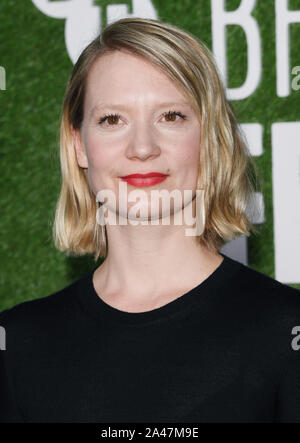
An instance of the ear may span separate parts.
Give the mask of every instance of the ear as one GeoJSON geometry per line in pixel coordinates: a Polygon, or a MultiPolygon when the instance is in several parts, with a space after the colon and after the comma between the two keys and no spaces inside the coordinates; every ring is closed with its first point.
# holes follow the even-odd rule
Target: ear
{"type": "Polygon", "coordinates": [[[71,128],[72,138],[78,165],[83,168],[88,168],[88,161],[84,145],[81,138],[80,131],[77,129],[71,128]]]}

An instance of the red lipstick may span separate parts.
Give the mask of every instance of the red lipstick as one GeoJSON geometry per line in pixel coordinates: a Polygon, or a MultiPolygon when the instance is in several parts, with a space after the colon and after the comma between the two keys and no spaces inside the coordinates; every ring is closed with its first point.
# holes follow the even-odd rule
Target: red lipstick
{"type": "Polygon", "coordinates": [[[163,181],[167,178],[168,175],[156,172],[150,172],[152,173],[142,174],[133,174],[121,177],[120,178],[128,183],[134,186],[142,187],[147,186],[151,186],[159,183],[163,181]]]}

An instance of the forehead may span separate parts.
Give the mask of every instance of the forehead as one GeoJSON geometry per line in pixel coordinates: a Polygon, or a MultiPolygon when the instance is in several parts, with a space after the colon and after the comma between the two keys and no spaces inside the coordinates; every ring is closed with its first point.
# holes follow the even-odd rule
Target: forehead
{"type": "Polygon", "coordinates": [[[162,102],[179,101],[189,101],[183,91],[158,67],[154,65],[143,57],[123,51],[116,50],[111,53],[106,54],[97,59],[90,70],[87,79],[86,99],[90,106],[94,106],[100,102],[115,103],[125,102],[148,103],[155,101],[159,98],[162,102]]]}
{"type": "Polygon", "coordinates": [[[141,76],[142,75],[150,78],[154,76],[155,80],[159,80],[163,82],[171,82],[161,69],[142,56],[134,54],[128,51],[122,50],[115,50],[99,57],[93,64],[88,76],[91,81],[96,78],[108,78],[114,81],[120,78],[120,73],[129,75],[126,81],[135,80],[137,75],[141,76]]]}

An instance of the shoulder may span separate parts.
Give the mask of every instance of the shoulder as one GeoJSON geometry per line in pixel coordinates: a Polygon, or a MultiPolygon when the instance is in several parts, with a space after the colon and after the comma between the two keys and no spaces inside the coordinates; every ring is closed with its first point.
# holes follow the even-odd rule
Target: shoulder
{"type": "Polygon", "coordinates": [[[291,373],[299,372],[300,358],[300,352],[294,352],[300,348],[300,291],[246,265],[241,264],[233,275],[226,289],[220,298],[222,304],[219,308],[220,312],[217,317],[222,325],[227,325],[222,329],[230,331],[230,337],[234,336],[241,349],[246,370],[255,370],[259,367],[266,378],[278,385],[279,378],[284,371],[286,367],[291,367],[291,373]]]}
{"type": "Polygon", "coordinates": [[[246,295],[252,295],[252,299],[264,302],[286,303],[287,302],[296,307],[300,305],[300,290],[279,281],[249,266],[240,263],[239,273],[236,274],[236,285],[243,290],[246,295]]]}
{"type": "Polygon", "coordinates": [[[276,331],[281,334],[291,330],[296,325],[300,325],[300,290],[283,283],[244,264],[240,264],[240,267],[231,280],[231,284],[227,291],[228,295],[225,299],[229,304],[228,308],[234,311],[235,315],[242,319],[248,320],[247,324],[251,324],[254,327],[265,329],[266,328],[274,332],[276,331]]]}
{"type": "Polygon", "coordinates": [[[61,321],[67,320],[76,310],[78,304],[77,301],[77,292],[83,290],[87,275],[91,273],[89,272],[78,277],[75,281],[61,289],[47,296],[22,302],[10,308],[5,309],[0,312],[0,325],[5,328],[9,329],[11,333],[16,332],[20,333],[23,331],[36,330],[40,330],[47,325],[49,326],[57,324],[61,321]]]}

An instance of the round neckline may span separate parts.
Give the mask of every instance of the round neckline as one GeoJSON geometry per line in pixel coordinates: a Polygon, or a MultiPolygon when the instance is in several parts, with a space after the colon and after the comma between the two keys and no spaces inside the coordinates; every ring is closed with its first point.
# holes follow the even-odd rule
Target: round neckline
{"type": "Polygon", "coordinates": [[[83,308],[88,314],[94,318],[128,324],[141,324],[169,318],[178,312],[185,310],[196,303],[202,303],[206,301],[207,297],[212,298],[216,292],[213,290],[224,285],[239,269],[243,265],[220,252],[218,253],[224,257],[222,261],[216,269],[204,280],[200,284],[168,303],[152,310],[140,312],[129,312],[120,310],[106,303],[98,294],[95,289],[93,281],[93,277],[95,270],[100,266],[97,266],[77,280],[78,288],[77,294],[83,308]]]}

